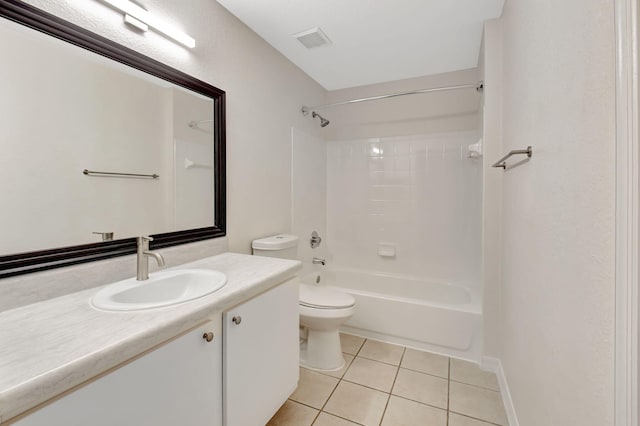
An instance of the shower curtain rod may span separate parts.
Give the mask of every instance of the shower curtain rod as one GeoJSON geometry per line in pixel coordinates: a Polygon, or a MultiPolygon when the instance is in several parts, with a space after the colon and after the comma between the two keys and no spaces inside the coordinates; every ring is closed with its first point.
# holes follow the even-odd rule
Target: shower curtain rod
{"type": "Polygon", "coordinates": [[[319,105],[309,107],[305,106],[302,107],[302,113],[306,115],[313,110],[326,108],[343,105],[382,99],[397,97],[401,96],[418,94],[443,91],[464,89],[469,88],[474,88],[481,93],[484,87],[482,81],[475,84],[468,84],[448,86],[425,89],[381,95],[338,102],[329,104],[319,105]]]}

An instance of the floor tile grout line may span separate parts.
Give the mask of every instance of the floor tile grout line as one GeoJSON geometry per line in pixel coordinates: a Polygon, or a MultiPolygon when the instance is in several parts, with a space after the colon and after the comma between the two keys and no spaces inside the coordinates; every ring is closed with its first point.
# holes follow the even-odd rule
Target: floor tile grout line
{"type": "MultiPolygon", "coordinates": [[[[424,374],[429,376],[446,380],[460,384],[471,386],[475,388],[483,389],[497,393],[500,393],[500,391],[483,386],[458,380],[455,380],[435,374],[427,373],[423,371],[407,368],[400,365],[386,363],[369,358],[359,357],[372,361],[383,363],[383,364],[418,373],[424,374]]],[[[329,374],[320,372],[321,371],[310,370],[329,377],[338,378],[338,377],[330,375],[329,374]]],[[[353,361],[347,366],[350,367],[353,361]]],[[[353,383],[360,384],[355,382],[350,382],[353,383]]],[[[345,375],[343,373],[342,377],[345,375]]]]}
{"type": "MultiPolygon", "coordinates": [[[[360,358],[378,362],[388,365],[415,372],[446,380],[448,380],[448,377],[444,377],[440,375],[429,373],[422,371],[410,368],[404,367],[401,365],[392,364],[370,358],[358,356],[344,352],[343,351],[343,355],[348,355],[354,357],[352,361],[348,365],[345,361],[346,368],[347,367],[341,377],[337,377],[335,376],[319,370],[315,370],[304,367],[301,367],[310,371],[318,373],[327,376],[340,379],[346,372],[346,371],[351,365],[356,358],[360,358]]],[[[496,392],[500,392],[493,389],[477,385],[470,383],[463,382],[458,380],[451,380],[457,383],[465,384],[476,387],[489,390],[496,392]]],[[[404,357],[404,353],[401,359],[401,361],[404,357]]]]}
{"type": "Polygon", "coordinates": [[[502,425],[483,419],[476,417],[474,417],[468,414],[465,414],[454,411],[451,411],[451,413],[475,420],[485,423],[491,426],[509,426],[507,425],[502,425]]]}
{"type": "Polygon", "coordinates": [[[448,374],[447,377],[443,377],[443,376],[425,372],[423,371],[418,370],[404,367],[400,365],[399,368],[427,375],[445,380],[448,380],[448,374]]]}
{"type": "Polygon", "coordinates": [[[444,408],[435,405],[429,404],[416,400],[402,396],[391,393],[390,395],[400,399],[413,402],[422,405],[432,408],[447,412],[448,410],[444,408]]]}
{"type": "MultiPolygon", "coordinates": [[[[376,391],[390,394],[394,383],[395,383],[395,377],[397,377],[397,370],[394,376],[394,379],[389,390],[380,389],[367,384],[365,384],[358,382],[353,379],[349,378],[346,378],[346,372],[345,374],[341,380],[346,382],[364,387],[376,391]]],[[[397,366],[396,369],[398,370],[397,366]]]]}
{"type": "MultiPolygon", "coordinates": [[[[377,362],[387,365],[398,367],[401,365],[399,364],[395,364],[388,362],[383,361],[376,359],[364,356],[359,355],[355,358],[359,358],[377,362]]],[[[404,350],[403,353],[404,355],[404,350]]]]}
{"type": "Polygon", "coordinates": [[[378,424],[378,425],[382,425],[387,409],[390,399],[391,394],[387,394],[387,398],[384,409],[383,408],[382,415],[378,424]]]}
{"type": "Polygon", "coordinates": [[[304,403],[297,401],[294,400],[290,398],[288,398],[287,401],[293,402],[293,403],[301,405],[312,409],[316,411],[318,411],[315,416],[313,420],[310,425],[311,426],[315,423],[318,417],[322,411],[321,411],[314,407],[304,403]]]}
{"type": "MultiPolygon", "coordinates": [[[[487,387],[459,380],[451,379],[451,372],[450,374],[452,360],[456,360],[469,363],[472,362],[461,358],[456,358],[438,353],[427,351],[429,350],[418,349],[412,348],[394,343],[384,342],[386,341],[364,338],[364,341],[355,355],[345,352],[342,353],[355,357],[358,357],[391,365],[428,375],[445,379],[451,380],[455,382],[477,387],[497,392],[501,391],[487,387]],[[401,365],[403,359],[407,349],[409,349],[434,355],[448,359],[448,368],[447,377],[443,377],[439,375],[405,367],[401,365]],[[404,349],[400,364],[395,364],[360,355],[360,352],[367,340],[371,340],[380,343],[401,347],[404,349]]],[[[357,336],[341,332],[341,334],[362,338],[361,336],[357,336]]]]}
{"type": "Polygon", "coordinates": [[[323,411],[319,410],[318,411],[315,416],[310,426],[313,426],[316,421],[322,412],[323,411]]]}
{"type": "Polygon", "coordinates": [[[352,420],[324,410],[327,403],[337,388],[340,382],[343,381],[383,393],[387,394],[389,398],[383,412],[383,419],[387,409],[389,400],[391,396],[440,410],[447,412],[447,420],[450,412],[465,417],[483,422],[493,426],[502,426],[478,417],[474,417],[468,414],[457,412],[430,404],[429,404],[406,397],[385,392],[347,380],[339,380],[332,392],[323,405],[321,409],[312,406],[299,401],[288,399],[291,401],[319,411],[319,413],[324,412],[333,416],[355,423],[360,424],[352,420]]]}
{"type": "MultiPolygon", "coordinates": [[[[288,399],[302,404],[308,406],[317,410],[322,410],[322,409],[326,404],[328,400],[331,396],[337,387],[341,380],[342,379],[331,376],[325,375],[321,375],[324,377],[329,377],[333,379],[337,380],[331,392],[325,401],[322,405],[321,408],[314,407],[310,405],[296,400],[291,398],[291,394],[288,399]]],[[[308,370],[308,371],[316,373],[318,373],[312,370],[308,370]]],[[[304,366],[299,368],[304,369],[304,366]]]]}
{"type": "Polygon", "coordinates": [[[342,381],[342,379],[338,379],[338,381],[325,401],[320,409],[321,412],[325,410],[324,409],[336,390],[342,381]]]}
{"type": "Polygon", "coordinates": [[[362,426],[362,424],[355,421],[327,411],[325,411],[327,405],[329,401],[334,395],[341,382],[345,382],[381,393],[386,394],[386,400],[379,423],[380,426],[384,420],[389,407],[390,399],[391,395],[403,400],[410,401],[419,405],[433,408],[433,409],[445,412],[446,425],[450,424],[451,414],[479,421],[489,426],[501,426],[500,424],[467,414],[451,410],[451,387],[452,383],[464,385],[480,390],[487,390],[500,395],[500,391],[476,384],[452,379],[453,359],[447,356],[447,378],[441,376],[402,366],[408,347],[400,345],[393,345],[402,348],[399,362],[396,364],[365,356],[360,356],[366,344],[369,339],[364,338],[355,355],[342,352],[343,356],[347,355],[352,357],[348,364],[345,359],[345,366],[338,371],[343,370],[341,374],[337,376],[299,366],[305,370],[336,379],[336,383],[322,405],[320,409],[302,402],[288,398],[290,402],[303,406],[316,411],[310,426],[313,426],[318,420],[322,413],[355,424],[362,426]],[[447,380],[447,398],[446,409],[402,396],[393,394],[393,390],[400,372],[400,368],[416,373],[447,380]],[[351,367],[356,358],[364,359],[397,368],[389,391],[388,392],[343,378],[351,367]]]}
{"type": "MultiPolygon", "coordinates": [[[[480,390],[486,390],[500,395],[500,391],[480,385],[452,379],[452,358],[447,356],[447,377],[429,373],[402,366],[408,347],[389,343],[391,345],[397,346],[402,348],[402,352],[398,364],[383,361],[370,357],[360,355],[369,339],[363,338],[362,343],[358,347],[354,355],[343,351],[343,355],[347,355],[353,357],[349,363],[345,362],[344,370],[338,377],[319,371],[308,369],[307,370],[321,374],[326,377],[331,377],[338,380],[336,384],[320,409],[311,406],[301,402],[290,399],[288,400],[318,411],[316,414],[311,425],[315,424],[322,413],[356,424],[362,425],[355,421],[324,410],[342,381],[368,389],[386,394],[386,401],[379,424],[381,425],[384,419],[389,406],[391,394],[395,397],[446,412],[446,426],[450,421],[450,415],[453,414],[482,422],[490,426],[501,426],[501,424],[467,414],[451,410],[451,387],[452,383],[464,385],[480,390]],[[392,393],[395,385],[401,368],[413,372],[430,376],[436,378],[447,380],[447,398],[446,409],[392,393]],[[359,358],[391,366],[396,368],[395,375],[389,391],[382,390],[350,380],[344,378],[347,372],[351,367],[356,358],[359,358]]],[[[445,355],[436,354],[440,356],[445,355]]]]}
{"type": "Polygon", "coordinates": [[[354,356],[355,357],[353,358],[358,357],[358,356],[365,344],[368,339],[365,338],[354,356]]]}
{"type": "MultiPolygon", "coordinates": [[[[345,371],[340,379],[338,383],[325,403],[322,408],[321,412],[324,412],[324,408],[335,391],[342,381],[353,384],[357,385],[380,392],[387,393],[387,404],[390,397],[390,393],[389,393],[357,383],[346,380],[344,378],[348,370],[351,366],[366,343],[368,339],[365,338],[349,366],[345,371]]],[[[381,422],[384,417],[384,413],[386,410],[386,404],[385,409],[381,418],[381,422]]],[[[347,420],[353,422],[352,420],[344,418],[347,420]]],[[[333,414],[328,412],[327,412],[327,414],[333,414]]],[[[397,371],[396,374],[397,376],[397,371]]]]}
{"type": "Polygon", "coordinates": [[[317,420],[317,419],[321,413],[324,413],[350,422],[361,426],[365,426],[353,420],[351,420],[333,413],[328,412],[309,405],[302,402],[296,401],[289,398],[288,400],[290,401],[318,411],[318,412],[311,425],[312,426],[317,420]]]}
{"type": "Polygon", "coordinates": [[[375,388],[368,385],[363,384],[347,379],[343,379],[340,381],[345,381],[345,382],[363,387],[368,389],[387,394],[391,394],[391,390],[389,391],[387,391],[375,388]]]}
{"type": "MultiPolygon", "coordinates": [[[[440,407],[435,405],[424,403],[424,402],[409,398],[404,396],[393,394],[393,386],[395,383],[395,378],[393,384],[392,383],[391,391],[387,392],[370,386],[355,382],[348,379],[344,379],[339,380],[342,381],[359,386],[375,391],[387,394],[420,404],[439,409],[447,412],[447,408],[440,407]]],[[[437,376],[432,376],[443,380],[447,380],[447,379],[437,376]]],[[[396,379],[398,374],[396,373],[396,379]]],[[[399,373],[399,368],[398,371],[399,373]]]]}
{"type": "Polygon", "coordinates": [[[288,401],[294,402],[294,403],[302,405],[306,407],[311,408],[317,411],[321,411],[321,410],[315,407],[310,405],[303,402],[297,401],[290,398],[289,397],[288,401]]]}
{"type": "Polygon", "coordinates": [[[396,364],[393,364],[380,361],[371,358],[361,357],[363,356],[358,356],[356,357],[355,357],[352,363],[355,362],[356,359],[367,361],[379,364],[383,364],[385,366],[399,368],[400,366],[396,364]]]}
{"type": "Polygon", "coordinates": [[[325,411],[320,411],[320,413],[324,413],[331,416],[336,417],[349,422],[360,426],[364,426],[363,424],[335,414],[325,411]]]}
{"type": "MultiPolygon", "coordinates": [[[[316,410],[318,410],[318,412],[311,425],[312,426],[320,415],[320,413],[325,412],[324,409],[328,402],[342,380],[342,379],[327,375],[324,376],[329,377],[330,377],[334,378],[338,380],[331,392],[327,398],[322,405],[320,409],[311,406],[291,399],[290,397],[289,400],[300,403],[301,404],[307,406],[316,410]]],[[[328,414],[334,415],[334,414],[326,412],[328,414]]],[[[315,371],[313,370],[308,370],[311,371],[315,371]]],[[[305,367],[300,367],[303,368],[305,367]]],[[[321,374],[323,373],[318,373],[321,374]]],[[[340,416],[335,416],[338,417],[340,416]]]]}
{"type": "Polygon", "coordinates": [[[501,392],[490,388],[474,384],[451,379],[451,357],[447,357],[447,378],[441,376],[410,368],[403,367],[402,364],[407,348],[406,346],[396,345],[403,348],[399,363],[395,364],[360,355],[366,343],[370,339],[365,338],[359,347],[356,354],[343,353],[354,357],[340,377],[324,374],[330,377],[337,378],[338,382],[327,400],[318,414],[322,412],[338,417],[351,422],[353,421],[328,412],[324,410],[326,404],[342,381],[383,393],[387,394],[387,402],[383,411],[383,415],[380,422],[384,421],[384,416],[387,410],[391,395],[409,401],[426,406],[445,411],[446,413],[447,425],[449,422],[449,414],[454,413],[458,415],[483,422],[490,425],[501,426],[483,419],[460,413],[450,410],[450,404],[451,382],[467,385],[476,388],[491,391],[499,394],[501,392]],[[436,378],[447,380],[447,409],[408,398],[393,394],[393,390],[401,367],[402,369],[430,376],[436,378]],[[388,392],[346,379],[344,377],[356,358],[360,358],[392,366],[397,368],[395,376],[391,386],[391,390],[388,392]]]}
{"type": "MultiPolygon", "coordinates": [[[[393,394],[389,394],[385,392],[382,392],[390,396],[393,396],[397,398],[412,402],[432,408],[447,412],[444,408],[429,404],[402,396],[393,394]]],[[[330,412],[324,410],[324,405],[322,410],[320,410],[317,408],[301,402],[289,399],[291,401],[319,411],[337,417],[347,420],[354,423],[358,423],[357,422],[330,412]]],[[[485,420],[479,418],[473,417],[467,414],[459,413],[454,411],[453,413],[476,420],[479,420],[489,424],[494,425],[494,423],[488,422],[485,420]]],[[[358,384],[346,381],[347,383],[358,384]]],[[[376,389],[368,388],[374,390],[376,389]]],[[[386,413],[386,406],[385,411],[386,413]]]]}
{"type": "Polygon", "coordinates": [[[402,360],[406,351],[406,347],[403,347],[403,349],[398,366],[397,367],[393,382],[392,383],[384,410],[379,424],[382,425],[382,423],[386,414],[386,413],[392,392],[395,385],[400,368],[399,366],[402,362],[402,360]]]}
{"type": "MultiPolygon", "coordinates": [[[[333,376],[319,372],[317,373],[330,377],[336,378],[338,381],[325,401],[322,406],[319,410],[311,425],[313,425],[321,413],[325,412],[324,413],[338,417],[356,424],[361,424],[348,419],[344,418],[331,413],[324,410],[329,401],[340,384],[343,380],[343,378],[347,371],[351,366],[351,365],[364,345],[367,339],[364,339],[357,352],[356,355],[348,354],[353,356],[353,358],[340,377],[333,376]]],[[[302,404],[314,409],[318,410],[317,408],[309,406],[310,405],[302,404]]],[[[314,371],[313,369],[308,371],[314,371]]],[[[353,383],[348,381],[346,382],[353,383]]],[[[343,351],[343,355],[345,354],[343,351]]]]}
{"type": "MultiPolygon", "coordinates": [[[[380,422],[381,424],[387,411],[391,395],[401,399],[409,401],[425,406],[444,411],[446,414],[447,425],[449,421],[451,369],[451,358],[447,356],[447,378],[444,377],[409,368],[402,367],[402,363],[406,354],[407,346],[394,345],[402,347],[402,353],[398,364],[394,364],[363,356],[359,356],[369,339],[364,339],[357,350],[355,355],[343,352],[343,355],[349,355],[353,357],[351,361],[347,365],[340,377],[309,369],[307,370],[315,372],[338,380],[336,384],[320,409],[308,405],[297,401],[292,401],[303,405],[318,411],[313,421],[312,425],[316,422],[321,413],[324,413],[356,424],[360,423],[324,410],[342,381],[375,391],[387,394],[387,399],[380,422]],[[399,374],[400,368],[410,371],[440,379],[447,380],[447,409],[441,407],[393,394],[393,390],[399,374]],[[395,367],[396,371],[390,390],[388,392],[343,378],[351,367],[356,358],[364,359],[395,367]]],[[[490,425],[495,425],[482,419],[477,418],[464,414],[453,412],[464,417],[484,422],[490,425]]],[[[493,390],[484,387],[453,380],[455,382],[468,385],[474,387],[489,390],[493,390]]]]}
{"type": "Polygon", "coordinates": [[[302,404],[308,406],[315,409],[315,410],[319,410],[311,425],[312,426],[320,415],[322,412],[338,417],[343,418],[337,415],[324,411],[324,409],[328,402],[331,397],[337,388],[341,381],[340,378],[332,390],[330,394],[325,401],[320,409],[313,407],[310,406],[306,404],[302,404]]]}
{"type": "MultiPolygon", "coordinates": [[[[361,425],[361,423],[355,422],[356,421],[335,414],[330,412],[324,411],[324,404],[322,410],[299,401],[296,401],[289,398],[288,400],[294,403],[299,404],[312,409],[318,411],[318,413],[314,419],[314,423],[321,412],[332,416],[337,417],[342,419],[356,424],[361,425]]],[[[492,422],[481,418],[471,416],[471,415],[455,411],[445,410],[449,413],[450,412],[463,417],[468,418],[482,422],[492,426],[504,426],[497,423],[492,422]]],[[[408,398],[401,396],[393,394],[389,394],[389,396],[393,395],[394,397],[406,400],[440,410],[445,411],[443,408],[428,404],[408,398]]],[[[386,406],[385,411],[386,413],[386,406]]],[[[384,420],[384,413],[383,418],[384,420]]]]}
{"type": "MultiPolygon", "coordinates": [[[[322,406],[321,410],[320,408],[320,413],[325,412],[324,409],[333,395],[336,390],[342,381],[344,376],[350,367],[353,362],[353,360],[352,360],[348,367],[347,367],[343,373],[339,379],[338,377],[338,381],[328,397],[322,406]]],[[[366,341],[366,339],[365,339],[360,347],[358,351],[358,353],[366,341]]],[[[334,415],[334,414],[327,412],[325,413],[329,414],[334,415]]],[[[343,419],[345,420],[352,421],[348,419],[347,419],[343,419]]],[[[335,416],[341,418],[343,418],[339,416],[335,416]]],[[[356,355],[355,357],[354,355],[354,361],[355,359],[356,355]]]]}

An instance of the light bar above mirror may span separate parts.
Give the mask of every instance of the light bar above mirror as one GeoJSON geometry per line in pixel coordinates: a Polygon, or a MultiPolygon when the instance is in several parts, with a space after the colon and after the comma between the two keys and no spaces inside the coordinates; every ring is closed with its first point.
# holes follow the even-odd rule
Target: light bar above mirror
{"type": "Polygon", "coordinates": [[[196,44],[195,39],[156,17],[148,11],[128,0],[101,0],[124,13],[124,18],[125,22],[143,31],[146,31],[145,26],[150,27],[168,37],[190,48],[194,48],[196,44]]]}

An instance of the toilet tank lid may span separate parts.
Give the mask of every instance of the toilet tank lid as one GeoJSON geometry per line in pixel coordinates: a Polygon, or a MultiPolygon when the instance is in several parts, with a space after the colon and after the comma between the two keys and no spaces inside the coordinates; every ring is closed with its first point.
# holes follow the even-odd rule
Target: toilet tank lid
{"type": "Polygon", "coordinates": [[[298,242],[298,237],[294,235],[284,234],[280,234],[276,235],[254,240],[252,243],[252,249],[269,250],[279,250],[293,247],[297,246],[298,242]]]}

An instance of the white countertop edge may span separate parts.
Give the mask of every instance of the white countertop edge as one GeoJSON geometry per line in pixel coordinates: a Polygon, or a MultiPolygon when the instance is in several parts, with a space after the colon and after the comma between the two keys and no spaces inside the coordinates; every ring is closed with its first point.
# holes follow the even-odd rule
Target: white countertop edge
{"type": "MultiPolygon", "coordinates": [[[[217,292],[199,299],[169,307],[133,312],[100,312],[89,306],[89,301],[99,288],[87,290],[0,313],[0,321],[4,321],[13,314],[24,315],[23,310],[45,311],[54,299],[57,305],[64,305],[68,301],[67,308],[81,308],[88,312],[81,304],[86,299],[87,308],[96,315],[86,314],[104,320],[104,315],[112,315],[115,321],[129,321],[133,318],[140,320],[146,316],[154,322],[136,326],[134,331],[128,330],[115,341],[93,349],[87,348],[87,353],[36,375],[25,374],[24,380],[7,387],[0,382],[0,423],[12,419],[63,393],[68,391],[120,365],[205,322],[212,317],[277,285],[294,276],[300,267],[301,262],[228,253],[182,265],[175,268],[206,268],[222,270],[231,268],[235,272],[243,266],[234,265],[216,268],[217,261],[231,259],[240,263],[246,259],[247,268],[255,267],[256,262],[265,270],[248,278],[242,284],[227,270],[229,283],[217,292]]],[[[100,336],[87,336],[95,341],[100,336]]]]}

